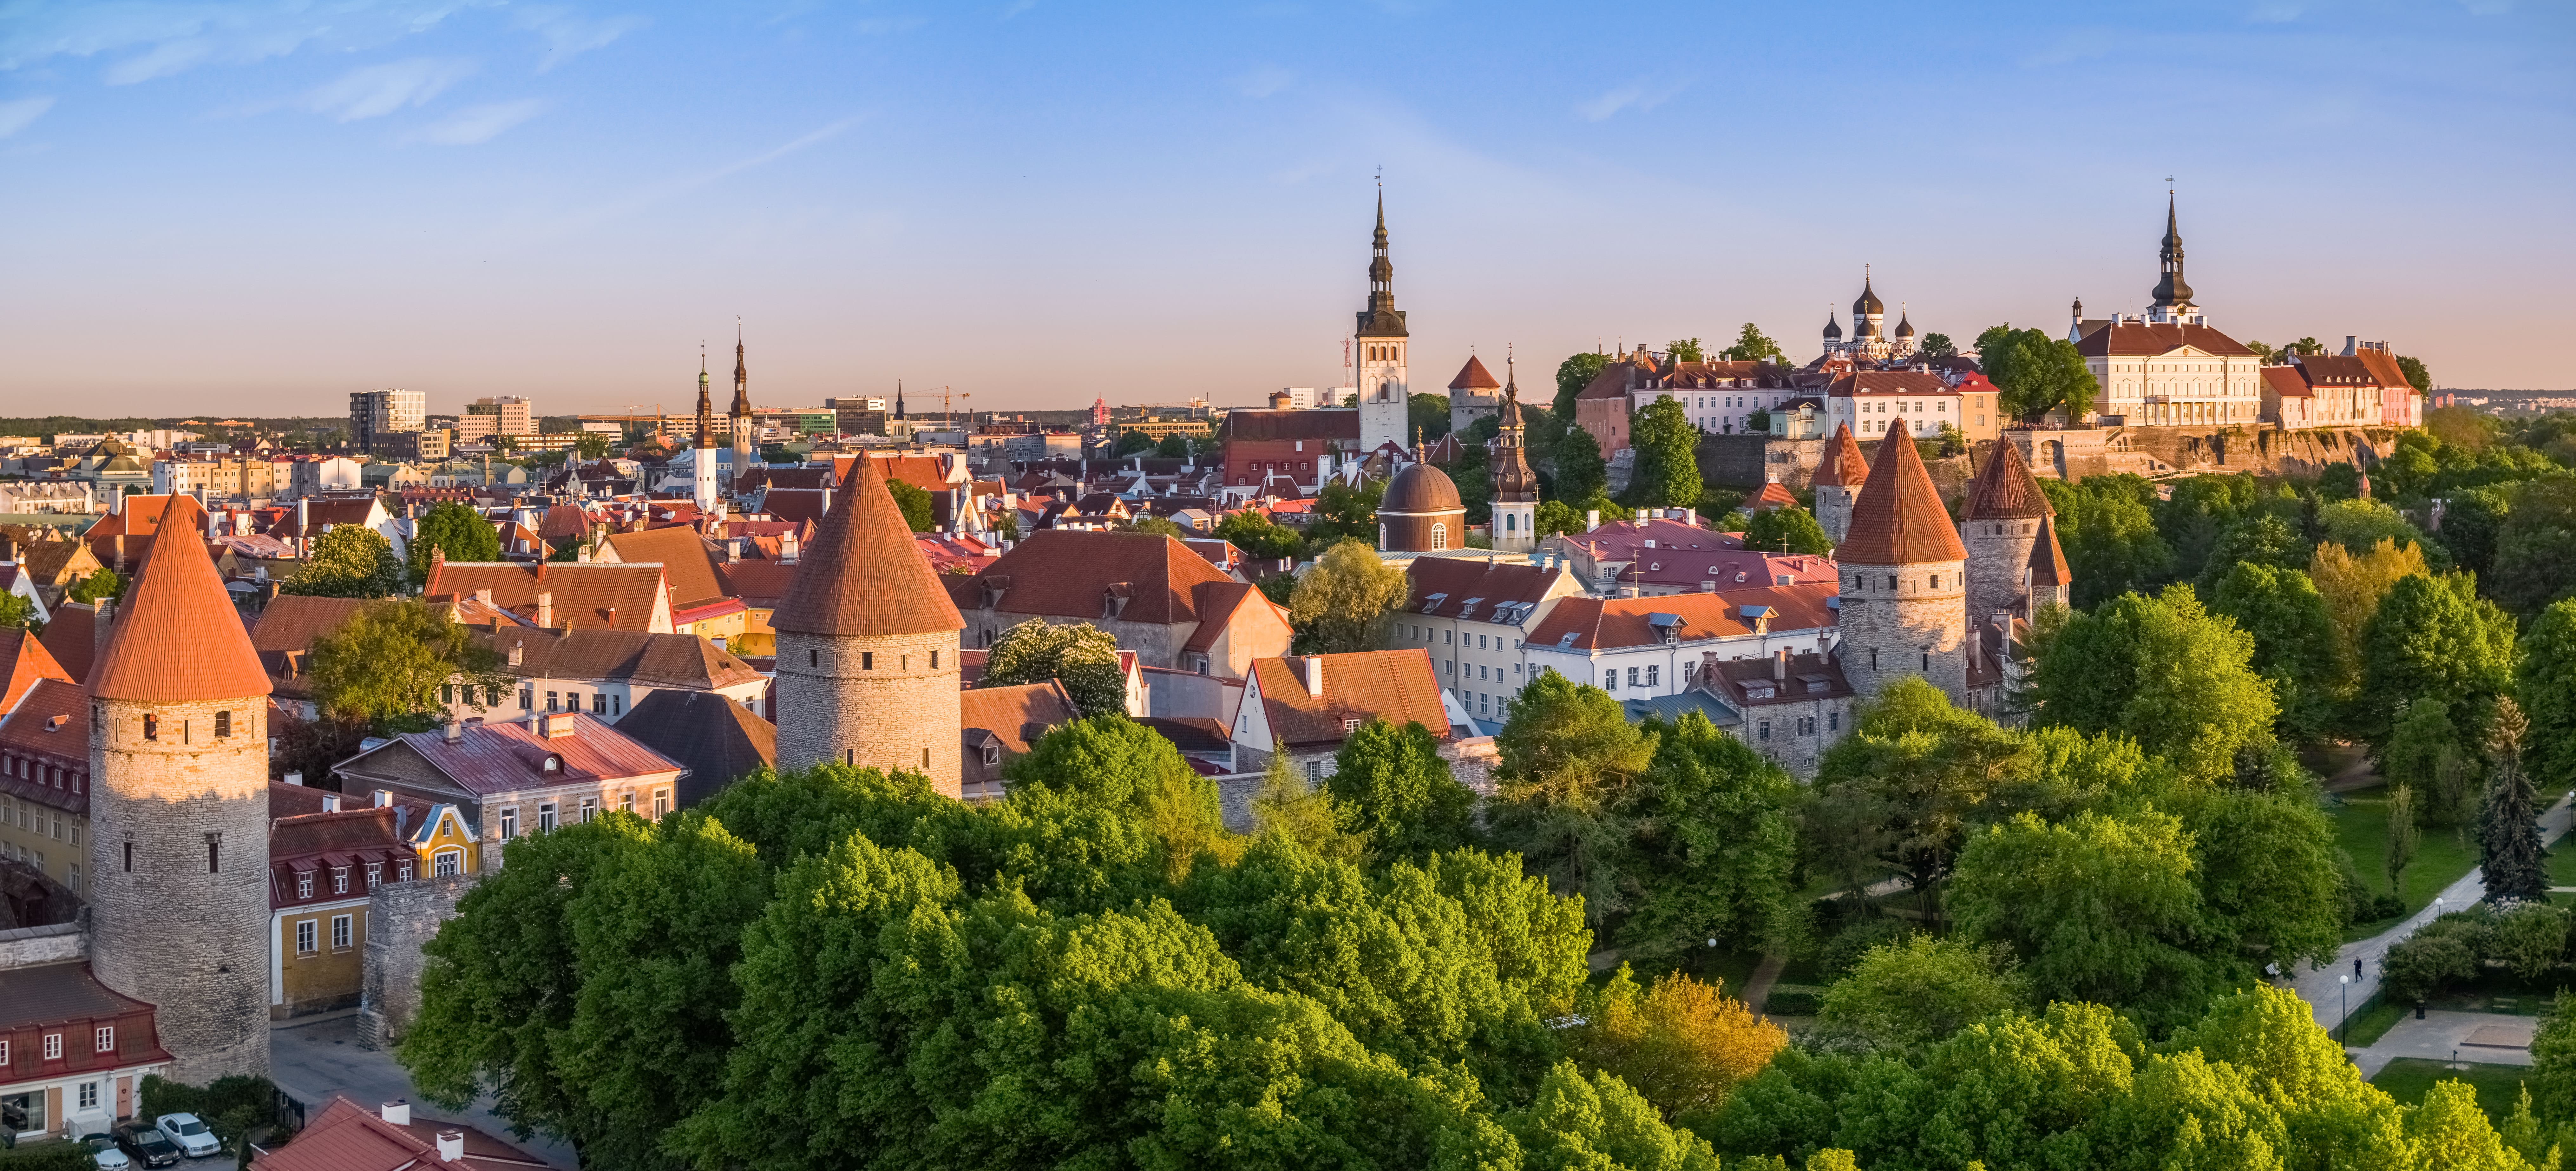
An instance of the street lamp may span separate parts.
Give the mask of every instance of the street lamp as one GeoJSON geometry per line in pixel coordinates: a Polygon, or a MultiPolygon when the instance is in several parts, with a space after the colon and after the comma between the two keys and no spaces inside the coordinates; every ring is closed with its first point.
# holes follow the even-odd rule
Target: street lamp
{"type": "Polygon", "coordinates": [[[2348,1045],[2349,1035],[2349,1022],[2348,993],[2352,978],[2348,975],[2339,975],[2339,1001],[2342,1012],[2340,1023],[2343,1031],[2342,1041],[2348,1045]]]}

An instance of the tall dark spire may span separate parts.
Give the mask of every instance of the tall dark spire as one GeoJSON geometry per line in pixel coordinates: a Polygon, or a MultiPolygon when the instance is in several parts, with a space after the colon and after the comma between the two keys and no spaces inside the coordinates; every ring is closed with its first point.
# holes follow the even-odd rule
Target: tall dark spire
{"type": "Polygon", "coordinates": [[[734,374],[734,396],[729,413],[737,418],[748,416],[752,410],[747,389],[747,368],[745,358],[745,348],[738,323],[738,333],[734,374]]]}
{"type": "Polygon", "coordinates": [[[698,385],[695,447],[709,449],[713,448],[713,416],[710,392],[710,382],[706,359],[702,348],[701,372],[698,385]]]}
{"type": "Polygon", "coordinates": [[[1501,503],[1536,502],[1538,490],[1537,477],[1525,458],[1523,416],[1517,401],[1516,362],[1507,355],[1507,375],[1504,390],[1505,401],[1498,420],[1498,430],[1491,459],[1491,501],[1501,503]]]}
{"type": "Polygon", "coordinates": [[[902,380],[898,378],[898,391],[895,401],[894,418],[900,420],[906,418],[903,393],[902,380]]]}
{"type": "Polygon", "coordinates": [[[1396,308],[1392,287],[1392,272],[1381,185],[1377,200],[1377,211],[1369,273],[1369,295],[1367,307],[1357,313],[1357,337],[1406,337],[1405,314],[1396,308]]]}
{"type": "Polygon", "coordinates": [[[2161,243],[2160,256],[2161,277],[2154,290],[2154,306],[2163,308],[2186,307],[2191,304],[2192,292],[2184,278],[2184,254],[2173,194],[2169,189],[2168,226],[2161,243]]]}

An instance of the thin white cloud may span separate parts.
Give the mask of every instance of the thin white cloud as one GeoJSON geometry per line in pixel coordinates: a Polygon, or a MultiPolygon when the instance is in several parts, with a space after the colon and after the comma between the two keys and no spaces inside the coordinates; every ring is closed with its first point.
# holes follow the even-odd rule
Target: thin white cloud
{"type": "Polygon", "coordinates": [[[55,103],[55,98],[48,96],[19,99],[0,103],[0,139],[11,137],[31,124],[55,103]]]}
{"type": "Polygon", "coordinates": [[[1235,79],[1234,84],[1236,89],[1245,96],[1257,99],[1271,96],[1289,87],[1296,79],[1296,74],[1284,68],[1273,65],[1264,65],[1255,68],[1235,79]]]}
{"type": "Polygon", "coordinates": [[[457,59],[416,58],[355,69],[309,92],[298,104],[342,123],[387,115],[403,108],[420,106],[474,70],[471,62],[457,59]]]}
{"type": "Polygon", "coordinates": [[[575,212],[543,227],[539,235],[552,236],[584,228],[638,211],[745,171],[771,163],[837,137],[863,121],[864,115],[854,115],[807,133],[774,148],[698,174],[651,182],[611,202],[575,212]]]}
{"type": "Polygon", "coordinates": [[[600,18],[585,17],[563,6],[538,6],[515,11],[512,22],[515,27],[536,33],[548,42],[549,50],[538,66],[538,72],[543,73],[582,53],[608,45],[628,33],[642,28],[651,23],[649,18],[632,14],[600,18]]]}
{"type": "Polygon", "coordinates": [[[927,18],[919,16],[903,16],[899,17],[870,18],[857,21],[851,28],[863,35],[886,35],[908,31],[921,27],[927,23],[927,18]]]}
{"type": "Polygon", "coordinates": [[[205,0],[0,0],[0,71],[21,69],[57,57],[110,59],[102,75],[109,84],[131,84],[175,74],[202,64],[247,64],[294,53],[308,46],[349,52],[375,47],[431,28],[459,9],[491,6],[496,0],[249,0],[237,3],[210,3],[205,0]]]}
{"type": "Polygon", "coordinates": [[[412,135],[413,140],[442,145],[476,145],[487,141],[543,112],[549,103],[543,99],[525,99],[516,101],[485,104],[462,109],[412,135]]]}
{"type": "Polygon", "coordinates": [[[1601,122],[1624,110],[1633,109],[1640,111],[1653,109],[1679,93],[1688,83],[1678,81],[1651,84],[1634,83],[1614,88],[1591,100],[1577,104],[1573,109],[1588,121],[1601,122]]]}
{"type": "Polygon", "coordinates": [[[1034,9],[1038,5],[1038,0],[1013,0],[1003,10],[1000,15],[1000,19],[1008,20],[1034,9]]]}

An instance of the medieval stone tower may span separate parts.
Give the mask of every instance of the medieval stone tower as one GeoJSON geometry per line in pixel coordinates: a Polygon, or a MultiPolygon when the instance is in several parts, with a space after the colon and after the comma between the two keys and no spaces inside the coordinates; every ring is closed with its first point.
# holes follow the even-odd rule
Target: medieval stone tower
{"type": "Polygon", "coordinates": [[[1846,677],[1860,695],[1871,698],[1899,677],[1918,674],[1949,694],[1953,703],[1967,707],[1967,554],[1913,444],[1901,437],[1881,442],[1852,513],[1848,532],[1835,551],[1842,575],[1839,658],[1846,677]]]}
{"type": "Polygon", "coordinates": [[[1870,470],[1847,424],[1841,424],[1828,444],[1811,481],[1815,502],[1815,516],[1830,541],[1839,545],[1845,538],[1850,526],[1853,508],[1870,470]]]}
{"type": "Polygon", "coordinates": [[[1956,529],[1968,554],[1967,614],[1981,623],[2001,612],[2025,618],[2032,615],[2031,579],[2034,552],[2043,539],[2054,542],[2053,532],[2041,531],[2054,510],[2016,447],[2009,439],[1998,441],[1971,483],[1956,529]]]}
{"type": "Polygon", "coordinates": [[[162,520],[164,535],[129,589],[116,629],[91,674],[91,966],[102,984],[156,1006],[159,1040],[175,1059],[173,1077],[198,1085],[231,1074],[265,1075],[269,1070],[268,965],[268,748],[265,715],[270,685],[216,570],[193,538],[205,525],[204,514],[191,498],[179,497],[162,520]]]}
{"type": "Polygon", "coordinates": [[[940,793],[961,796],[959,646],[963,623],[946,590],[919,551],[874,459],[861,457],[835,496],[770,622],[777,633],[777,766],[785,770],[826,762],[923,772],[940,793]]]}

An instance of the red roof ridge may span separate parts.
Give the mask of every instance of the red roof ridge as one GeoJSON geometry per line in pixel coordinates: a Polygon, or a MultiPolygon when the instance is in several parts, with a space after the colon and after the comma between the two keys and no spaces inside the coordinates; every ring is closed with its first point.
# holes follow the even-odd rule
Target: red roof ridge
{"type": "Polygon", "coordinates": [[[1867,464],[1847,423],[1837,424],[1836,433],[1827,443],[1824,453],[1812,478],[1812,484],[1850,487],[1863,483],[1867,476],[1867,464]]]}
{"type": "Polygon", "coordinates": [[[1966,551],[1911,439],[1893,433],[1881,441],[1866,482],[1854,505],[1845,539],[1835,551],[1835,560],[1844,565],[1902,565],[1966,560],[1966,551]]]}
{"type": "Polygon", "coordinates": [[[1475,355],[1471,354],[1456,376],[1448,385],[1449,390],[1485,390],[1500,389],[1501,385],[1475,355]]]}
{"type": "Polygon", "coordinates": [[[2013,518],[2027,518],[2053,515],[2053,507],[2019,452],[2019,447],[2007,438],[1995,442],[1995,452],[1978,471],[1971,484],[1959,516],[1960,521],[2013,518]]]}
{"type": "Polygon", "coordinates": [[[858,459],[842,483],[812,541],[802,551],[800,566],[771,617],[772,629],[796,633],[857,636],[937,633],[960,630],[965,626],[945,587],[919,550],[875,459],[858,459]]]}
{"type": "MultiPolygon", "coordinates": [[[[116,616],[111,640],[87,679],[93,696],[160,703],[269,696],[272,686],[214,564],[195,542],[172,542],[147,555],[116,616]]],[[[185,533],[203,528],[203,513],[192,497],[179,497],[162,513],[162,523],[185,533]]]]}

